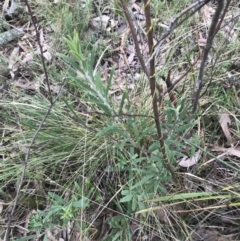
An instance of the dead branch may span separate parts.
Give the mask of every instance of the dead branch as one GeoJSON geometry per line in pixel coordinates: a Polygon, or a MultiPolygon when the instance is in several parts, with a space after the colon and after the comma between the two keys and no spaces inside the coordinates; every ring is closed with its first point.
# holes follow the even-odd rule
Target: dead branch
{"type": "Polygon", "coordinates": [[[212,20],[208,34],[207,42],[205,48],[203,56],[200,67],[198,78],[196,84],[196,90],[193,97],[194,101],[192,113],[195,113],[197,109],[198,102],[201,90],[204,84],[203,75],[204,77],[204,71],[207,59],[210,49],[212,46],[213,40],[215,35],[216,29],[220,15],[224,6],[224,0],[218,0],[218,5],[212,20]]]}

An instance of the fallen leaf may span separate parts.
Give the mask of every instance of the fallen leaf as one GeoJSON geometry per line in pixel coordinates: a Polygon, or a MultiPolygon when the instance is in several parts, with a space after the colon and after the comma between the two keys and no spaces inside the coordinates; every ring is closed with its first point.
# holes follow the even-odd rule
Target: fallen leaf
{"type": "Polygon", "coordinates": [[[218,147],[220,148],[214,148],[213,152],[214,151],[220,151],[224,152],[224,155],[228,155],[233,156],[240,157],[240,150],[237,149],[233,147],[228,148],[224,148],[218,147]]]}
{"type": "MultiPolygon", "coordinates": [[[[201,240],[208,241],[223,241],[226,239],[220,235],[219,234],[219,233],[213,230],[211,230],[207,229],[203,227],[195,231],[194,232],[192,235],[192,240],[197,241],[203,241],[201,240]]],[[[231,240],[231,238],[228,238],[228,240],[231,240]]]]}
{"type": "Polygon", "coordinates": [[[52,58],[52,56],[50,52],[47,51],[43,53],[44,58],[48,61],[50,61],[52,58]]]}
{"type": "Polygon", "coordinates": [[[186,156],[185,156],[179,161],[178,165],[180,165],[182,167],[186,167],[186,168],[190,167],[194,165],[200,160],[202,152],[200,151],[202,150],[198,150],[194,155],[195,156],[190,157],[190,158],[186,156]]]}
{"type": "Polygon", "coordinates": [[[228,142],[230,142],[232,138],[231,135],[230,131],[229,130],[228,124],[232,123],[231,122],[229,115],[225,113],[221,113],[223,114],[220,114],[220,120],[219,120],[221,127],[228,142]]]}
{"type": "Polygon", "coordinates": [[[24,35],[24,33],[22,29],[23,28],[15,28],[17,29],[13,29],[3,32],[4,33],[0,33],[0,45],[6,44],[7,43],[23,35],[24,35]]]}
{"type": "Polygon", "coordinates": [[[106,15],[101,15],[103,16],[93,18],[91,21],[91,23],[93,26],[94,27],[97,29],[99,29],[103,28],[105,30],[108,24],[110,17],[106,15]]]}

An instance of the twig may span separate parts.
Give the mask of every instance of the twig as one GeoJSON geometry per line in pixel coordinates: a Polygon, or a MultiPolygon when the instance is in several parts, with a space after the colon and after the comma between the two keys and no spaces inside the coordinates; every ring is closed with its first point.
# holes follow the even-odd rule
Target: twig
{"type": "Polygon", "coordinates": [[[180,13],[179,16],[174,19],[171,23],[167,32],[164,33],[159,39],[157,43],[154,47],[154,50],[147,62],[147,66],[153,57],[154,57],[158,54],[161,48],[163,41],[178,27],[185,21],[190,17],[196,13],[198,11],[206,4],[211,0],[198,0],[192,4],[187,8],[180,13]],[[200,6],[199,6],[195,9],[188,15],[183,19],[180,22],[179,20],[180,18],[191,10],[197,5],[199,5],[200,3],[200,6]]]}
{"type": "Polygon", "coordinates": [[[149,73],[147,68],[143,59],[143,57],[140,50],[137,38],[137,35],[134,27],[133,22],[130,15],[125,2],[124,0],[121,0],[121,4],[128,22],[132,35],[134,42],[134,43],[136,50],[139,61],[144,72],[148,77],[149,75],[149,73]]]}
{"type": "MultiPolygon", "coordinates": [[[[208,89],[211,85],[213,80],[213,75],[215,67],[216,66],[220,56],[222,52],[226,49],[227,45],[229,42],[228,37],[231,37],[229,32],[228,34],[225,38],[225,40],[221,45],[221,49],[218,51],[216,56],[211,67],[210,80],[211,81],[208,81],[206,88],[205,87],[204,91],[199,98],[202,98],[200,97],[204,96],[208,89]]],[[[226,5],[224,9],[224,11],[222,15],[217,27],[216,26],[215,36],[218,30],[219,31],[220,28],[224,28],[226,26],[237,17],[239,17],[239,15],[234,17],[223,26],[221,27],[222,20],[224,19],[226,13],[228,8],[231,1],[232,0],[229,0],[226,5]]],[[[230,29],[232,28],[233,30],[235,23],[236,25],[236,20],[234,24],[234,21],[233,24],[230,29]]]]}
{"type": "Polygon", "coordinates": [[[164,97],[168,92],[169,94],[169,91],[173,90],[176,85],[189,73],[192,68],[197,62],[199,60],[200,56],[195,60],[195,61],[194,63],[190,65],[190,66],[183,75],[178,78],[175,82],[173,82],[170,88],[168,86],[168,88],[163,94],[164,97]]]}
{"type": "Polygon", "coordinates": [[[196,91],[194,94],[194,101],[192,113],[195,113],[197,109],[197,106],[201,90],[204,84],[204,83],[203,79],[205,66],[210,49],[212,46],[213,40],[215,35],[216,27],[217,26],[220,15],[224,6],[224,0],[218,0],[218,5],[214,15],[212,21],[208,34],[207,42],[205,48],[205,49],[201,63],[198,78],[196,84],[196,91]]]}
{"type": "Polygon", "coordinates": [[[173,88],[173,85],[171,81],[171,70],[170,68],[168,72],[167,79],[165,76],[161,76],[161,77],[166,83],[167,87],[167,91],[171,102],[176,109],[176,107],[177,101],[175,96],[171,89],[173,88]]]}
{"type": "MultiPolygon", "coordinates": [[[[149,79],[152,98],[152,103],[155,122],[159,140],[160,146],[161,151],[163,156],[163,162],[165,166],[169,171],[170,172],[174,182],[177,184],[178,182],[174,168],[170,162],[166,151],[165,144],[163,136],[161,129],[158,107],[158,101],[156,93],[156,87],[159,93],[159,104],[161,107],[162,95],[163,91],[161,86],[157,84],[156,80],[155,69],[155,58],[153,57],[150,61],[150,66],[149,79]]],[[[146,18],[146,32],[148,40],[149,51],[149,55],[151,55],[154,49],[153,36],[153,26],[151,20],[150,0],[144,0],[144,10],[146,18]]]]}
{"type": "MultiPolygon", "coordinates": [[[[151,58],[150,63],[150,68],[149,72],[148,70],[143,59],[143,57],[140,51],[136,33],[132,20],[127,8],[126,4],[124,0],[120,0],[131,31],[135,46],[137,54],[138,57],[143,70],[148,77],[149,79],[152,98],[152,102],[155,122],[159,139],[161,152],[162,152],[164,161],[164,164],[166,167],[170,172],[175,183],[179,182],[178,181],[175,173],[174,168],[170,162],[169,162],[165,147],[165,145],[163,137],[161,130],[159,117],[158,106],[158,100],[160,105],[161,105],[162,95],[163,91],[161,86],[156,82],[155,75],[155,57],[151,58]],[[157,99],[156,89],[158,90],[159,94],[159,101],[158,98],[157,99]]],[[[147,32],[149,51],[149,55],[151,55],[154,49],[153,36],[153,27],[151,22],[150,1],[144,0],[144,5],[145,3],[144,9],[145,11],[147,32]]]]}
{"type": "Polygon", "coordinates": [[[231,2],[231,0],[227,0],[227,2],[222,15],[220,20],[217,25],[216,28],[214,35],[216,35],[220,28],[226,14],[228,10],[229,6],[231,2]]]}
{"type": "Polygon", "coordinates": [[[9,237],[11,228],[11,224],[14,213],[18,202],[19,196],[23,182],[28,163],[30,156],[30,151],[43,125],[51,111],[61,94],[62,90],[64,86],[64,80],[62,84],[62,85],[54,101],[52,102],[39,126],[34,134],[31,142],[28,148],[25,156],[25,160],[23,164],[23,168],[22,173],[20,178],[20,182],[17,190],[13,206],[8,220],[7,227],[7,228],[4,239],[5,241],[9,241],[9,237]]]}
{"type": "Polygon", "coordinates": [[[40,51],[41,60],[43,68],[46,81],[48,89],[50,101],[51,105],[53,102],[51,92],[49,80],[44,59],[42,46],[40,41],[39,32],[37,28],[37,26],[34,20],[34,19],[31,9],[29,5],[28,0],[24,0],[24,1],[26,5],[32,21],[36,34],[37,43],[38,43],[40,51]]]}

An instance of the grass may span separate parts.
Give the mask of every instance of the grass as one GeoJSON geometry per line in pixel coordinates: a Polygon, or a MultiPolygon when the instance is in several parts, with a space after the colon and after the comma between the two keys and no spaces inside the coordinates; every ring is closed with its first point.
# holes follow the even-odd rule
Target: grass
{"type": "MultiPolygon", "coordinates": [[[[89,28],[90,20],[108,9],[110,17],[119,15],[114,2],[97,6],[88,0],[84,8],[79,3],[71,2],[58,4],[47,2],[37,4],[31,1],[31,6],[43,29],[51,28],[52,32],[45,34],[46,43],[51,47],[52,59],[47,65],[53,96],[56,97],[61,85],[64,84],[63,91],[42,127],[31,149],[20,197],[12,224],[11,240],[48,240],[51,234],[60,239],[61,232],[69,228],[74,231],[75,240],[142,240],[146,237],[150,240],[159,237],[163,240],[185,240],[200,229],[201,225],[216,226],[220,224],[216,221],[219,215],[224,216],[228,210],[234,219],[237,215],[239,203],[239,160],[235,157],[227,157],[219,161],[218,153],[213,152],[213,143],[225,147],[226,141],[220,126],[218,117],[220,108],[231,114],[232,122],[231,127],[237,138],[239,134],[239,104],[236,99],[237,87],[224,88],[222,83],[231,82],[226,76],[232,71],[232,62],[238,59],[239,41],[235,42],[225,43],[221,33],[217,37],[221,45],[216,40],[212,55],[220,53],[217,64],[213,69],[209,63],[205,76],[212,76],[212,82],[201,99],[198,119],[191,115],[191,98],[198,70],[197,66],[192,67],[190,74],[178,85],[178,103],[175,109],[166,96],[161,114],[162,129],[169,158],[180,174],[183,185],[182,189],[177,191],[168,171],[163,165],[152,114],[151,100],[147,82],[142,73],[133,90],[120,91],[119,100],[111,94],[111,86],[118,85],[117,70],[112,69],[113,77],[103,81],[101,66],[109,55],[114,58],[111,39],[107,39],[106,44],[92,51],[94,44],[101,33],[97,33],[89,28]],[[196,165],[187,169],[183,169],[177,165],[177,160],[186,155],[194,155],[199,148],[204,153],[196,165]],[[222,46],[224,42],[228,50],[223,53],[222,46]],[[26,227],[27,231],[19,231],[19,227],[26,227]],[[109,52],[103,54],[107,46],[109,52]],[[100,66],[95,65],[99,60],[100,66]],[[22,226],[21,219],[26,225],[22,226]]],[[[39,83],[40,87],[32,91],[14,87],[13,83],[0,101],[1,115],[1,138],[0,198],[3,209],[0,213],[3,220],[7,220],[7,213],[11,210],[22,172],[27,150],[38,127],[48,110],[50,105],[42,74],[40,58],[36,57],[29,65],[21,66],[27,70],[27,75],[22,74],[30,83],[39,83]]],[[[174,32],[164,45],[162,55],[156,58],[159,64],[157,76],[165,75],[170,68],[174,80],[185,71],[185,66],[197,57],[196,43],[190,38],[200,27],[203,23],[193,22],[191,18],[174,32]]],[[[168,23],[189,1],[169,2],[153,1],[153,17],[168,23]]],[[[7,223],[3,221],[0,231],[0,237],[4,238],[7,223]]],[[[228,233],[217,229],[221,235],[234,234],[235,225],[228,233]]],[[[164,30],[156,28],[156,37],[164,30]]],[[[236,70],[233,78],[240,76],[236,70]]],[[[113,41],[121,41],[116,36],[113,41]]],[[[222,226],[229,227],[223,221],[222,226]]],[[[115,34],[111,32],[106,38],[115,34]]],[[[236,233],[233,240],[238,238],[236,233]]]]}

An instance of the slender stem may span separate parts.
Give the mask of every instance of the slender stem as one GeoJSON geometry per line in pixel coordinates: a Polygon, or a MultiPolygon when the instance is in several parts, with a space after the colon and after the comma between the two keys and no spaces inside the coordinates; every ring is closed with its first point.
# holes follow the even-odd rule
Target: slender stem
{"type": "MultiPolygon", "coordinates": [[[[161,152],[162,152],[164,165],[168,169],[172,176],[174,182],[178,184],[178,180],[176,176],[174,168],[170,162],[166,151],[164,139],[162,134],[158,108],[158,100],[156,92],[156,88],[158,90],[159,94],[159,101],[161,102],[162,98],[163,90],[161,86],[156,82],[155,67],[155,59],[153,56],[150,61],[150,66],[149,79],[152,98],[152,103],[154,115],[155,122],[159,140],[161,152]]],[[[147,36],[148,40],[149,52],[150,57],[154,49],[153,34],[153,27],[151,19],[150,0],[144,0],[144,8],[146,19],[147,36]]]]}
{"type": "Polygon", "coordinates": [[[129,13],[128,9],[124,0],[121,0],[121,4],[128,22],[132,35],[135,47],[139,61],[144,72],[148,77],[149,75],[148,70],[143,59],[143,57],[140,50],[137,38],[137,35],[134,27],[133,22],[129,13]]]}
{"type": "Polygon", "coordinates": [[[197,109],[198,102],[201,90],[204,84],[203,78],[204,74],[205,67],[207,59],[210,49],[212,46],[213,40],[215,35],[216,29],[220,15],[224,6],[224,0],[218,0],[218,5],[212,20],[208,34],[207,42],[205,48],[205,49],[201,63],[199,72],[198,79],[196,85],[196,90],[194,94],[194,101],[192,113],[195,113],[197,109]]]}

